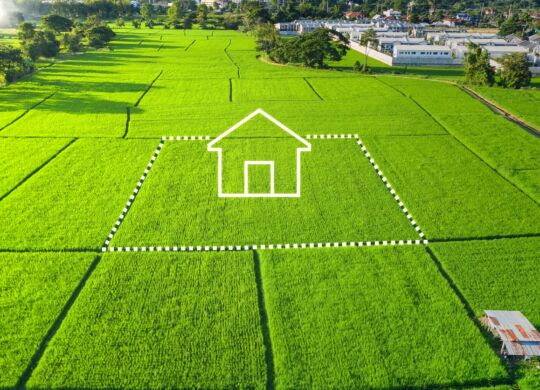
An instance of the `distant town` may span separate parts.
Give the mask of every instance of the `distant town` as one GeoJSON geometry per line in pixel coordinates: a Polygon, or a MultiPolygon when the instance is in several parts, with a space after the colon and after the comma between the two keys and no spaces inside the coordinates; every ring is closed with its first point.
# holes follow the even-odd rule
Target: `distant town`
{"type": "MultiPolygon", "coordinates": [[[[508,54],[518,53],[525,55],[533,71],[540,73],[540,61],[540,35],[536,34],[528,37],[520,37],[515,34],[501,35],[500,30],[495,28],[469,28],[459,25],[456,21],[473,20],[467,13],[458,13],[454,19],[448,18],[431,23],[412,23],[403,19],[400,11],[389,9],[368,19],[358,12],[349,12],[345,14],[345,19],[337,20],[326,19],[316,20],[299,20],[276,23],[275,27],[283,35],[296,35],[311,32],[319,28],[326,28],[334,30],[346,36],[350,41],[350,47],[388,65],[429,65],[462,66],[464,57],[468,50],[468,43],[479,45],[488,52],[493,66],[498,67],[497,60],[508,54]],[[370,30],[376,34],[376,45],[367,47],[361,44],[362,35],[370,30]]],[[[536,19],[540,16],[535,14],[536,19]]]]}

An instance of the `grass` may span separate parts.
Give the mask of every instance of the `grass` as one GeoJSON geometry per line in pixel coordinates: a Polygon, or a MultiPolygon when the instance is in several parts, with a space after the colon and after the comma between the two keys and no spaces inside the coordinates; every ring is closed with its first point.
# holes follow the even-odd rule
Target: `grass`
{"type": "Polygon", "coordinates": [[[3,152],[0,155],[0,165],[2,168],[0,172],[0,198],[31,174],[55,154],[69,143],[70,139],[57,139],[41,140],[33,139],[5,138],[0,140],[0,148],[3,152]]]}
{"type": "Polygon", "coordinates": [[[540,90],[536,89],[529,89],[519,90],[496,88],[475,88],[475,90],[483,96],[497,104],[507,109],[516,116],[522,119],[538,129],[540,129],[540,114],[536,108],[540,103],[540,90]]]}
{"type": "MultiPolygon", "coordinates": [[[[110,50],[89,51],[60,61],[0,91],[0,195],[0,238],[0,329],[0,377],[0,387],[12,387],[23,372],[31,388],[365,388],[378,389],[433,388],[508,388],[505,384],[536,388],[535,364],[511,367],[511,380],[457,297],[463,295],[477,315],[487,305],[519,306],[537,324],[534,259],[538,238],[522,239],[514,236],[540,234],[538,139],[494,113],[457,87],[434,81],[435,77],[458,81],[461,69],[392,69],[372,63],[373,75],[360,75],[349,70],[362,54],[353,52],[327,70],[272,65],[257,57],[252,37],[231,31],[121,28],[110,50]],[[119,216],[163,135],[219,135],[257,108],[264,109],[299,134],[359,134],[383,172],[429,239],[429,244],[456,285],[451,288],[422,246],[286,250],[230,253],[106,253],[83,285],[78,285],[119,216]],[[33,355],[37,369],[25,371],[33,355]]],[[[167,141],[113,240],[112,246],[203,246],[399,240],[420,238],[353,140],[311,140],[313,152],[302,154],[302,197],[293,199],[226,199],[217,197],[216,154],[206,151],[207,141],[167,141]]],[[[254,121],[242,137],[224,141],[226,190],[243,191],[242,164],[247,157],[276,161],[276,188],[290,190],[295,186],[291,142],[254,121]]],[[[533,89],[492,98],[522,117],[534,118],[533,89]]],[[[267,165],[249,169],[249,189],[264,192],[270,185],[267,165]]]]}
{"type": "Polygon", "coordinates": [[[430,239],[464,238],[538,233],[540,229],[540,209],[537,203],[519,190],[511,185],[449,135],[425,137],[364,137],[364,142],[410,210],[413,215],[430,239]]]}
{"type": "Polygon", "coordinates": [[[138,254],[106,254],[51,343],[29,382],[29,388],[130,388],[134,389],[179,387],[186,388],[266,388],[266,374],[263,339],[259,326],[259,313],[251,252],[237,254],[194,254],[190,256],[138,254]]]}
{"type": "Polygon", "coordinates": [[[99,248],[118,217],[157,145],[153,140],[124,141],[120,140],[78,140],[6,198],[0,202],[0,222],[4,228],[0,230],[0,249],[84,249],[99,248]]]}
{"type": "Polygon", "coordinates": [[[539,287],[537,282],[540,272],[537,265],[538,253],[540,253],[540,238],[503,239],[505,240],[433,244],[434,252],[473,308],[477,316],[484,316],[483,310],[515,310],[522,311],[526,317],[538,327],[540,327],[540,316],[539,287]]]}
{"type": "Polygon", "coordinates": [[[0,319],[0,372],[0,388],[13,388],[30,361],[41,341],[58,316],[95,256],[94,254],[19,253],[0,253],[0,305],[2,312],[0,319]]]}
{"type": "MultiPolygon", "coordinates": [[[[263,199],[217,198],[216,155],[206,150],[206,143],[197,141],[188,142],[182,141],[166,143],[128,216],[112,242],[113,246],[192,245],[231,245],[380,240],[418,239],[418,236],[353,139],[347,140],[312,140],[312,152],[302,154],[302,194],[300,198],[263,199]]],[[[224,191],[232,191],[243,186],[242,171],[237,171],[228,176],[224,175],[224,191]]],[[[294,158],[284,160],[290,165],[296,163],[294,158]]],[[[239,145],[247,145],[249,141],[245,141],[239,145]]],[[[280,180],[286,181],[291,177],[286,177],[280,180]]]]}
{"type": "Polygon", "coordinates": [[[276,388],[367,388],[376,389],[399,388],[431,388],[442,385],[459,385],[481,381],[505,379],[506,375],[498,359],[485,343],[479,331],[468,318],[462,306],[421,247],[415,248],[382,248],[303,251],[292,254],[284,252],[262,252],[262,270],[276,370],[276,388]]]}
{"type": "Polygon", "coordinates": [[[532,136],[516,125],[498,115],[494,115],[492,111],[480,102],[469,96],[464,96],[462,91],[456,86],[425,81],[418,81],[384,78],[385,81],[412,98],[433,116],[447,131],[458,139],[506,178],[522,189],[537,201],[540,201],[540,139],[532,136]]]}

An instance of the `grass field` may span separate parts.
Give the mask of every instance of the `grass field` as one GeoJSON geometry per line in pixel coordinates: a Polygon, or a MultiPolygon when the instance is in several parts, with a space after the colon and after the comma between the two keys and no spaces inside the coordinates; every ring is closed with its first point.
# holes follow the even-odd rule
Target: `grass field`
{"type": "MultiPolygon", "coordinates": [[[[0,360],[0,388],[71,389],[126,388],[245,388],[288,389],[365,388],[374,390],[441,389],[535,389],[539,363],[509,364],[498,356],[499,343],[480,328],[478,319],[486,309],[521,310],[539,327],[537,268],[540,234],[540,139],[495,113],[455,85],[433,81],[437,78],[459,79],[461,70],[409,69],[403,78],[404,69],[379,69],[368,77],[349,70],[363,55],[353,52],[327,70],[272,65],[259,58],[252,37],[232,31],[121,29],[109,50],[90,51],[61,60],[16,83],[0,89],[0,360]],[[208,143],[259,107],[309,142],[312,151],[301,152],[301,197],[284,198],[218,198],[218,153],[208,151],[208,143]]],[[[274,161],[274,181],[270,164],[248,167],[248,193],[280,192],[295,192],[298,140],[259,117],[222,141],[224,192],[243,193],[246,161],[274,161]]],[[[502,92],[492,89],[478,91],[534,126],[537,108],[533,90],[502,92]]]]}

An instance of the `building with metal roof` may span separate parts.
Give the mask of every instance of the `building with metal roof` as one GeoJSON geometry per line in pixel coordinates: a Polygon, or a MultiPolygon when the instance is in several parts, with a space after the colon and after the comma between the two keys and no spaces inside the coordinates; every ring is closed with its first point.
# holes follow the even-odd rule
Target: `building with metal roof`
{"type": "Polygon", "coordinates": [[[540,333],[520,311],[509,311],[485,310],[487,327],[498,337],[502,340],[501,354],[512,356],[522,356],[527,357],[536,356],[540,356],[540,333]]]}

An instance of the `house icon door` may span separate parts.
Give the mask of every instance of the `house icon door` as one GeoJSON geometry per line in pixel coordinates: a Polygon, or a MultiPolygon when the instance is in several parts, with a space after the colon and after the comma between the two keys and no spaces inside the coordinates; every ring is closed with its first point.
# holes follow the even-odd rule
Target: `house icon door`
{"type": "MultiPolygon", "coordinates": [[[[253,195],[254,194],[275,194],[275,166],[274,161],[244,161],[244,193],[253,195]],[[263,175],[267,172],[269,172],[268,182],[269,186],[267,190],[261,189],[255,185],[249,185],[252,183],[260,183],[262,180],[252,180],[250,183],[250,167],[251,169],[251,173],[258,173],[257,177],[263,175]],[[268,167],[268,170],[264,169],[264,168],[268,167]]],[[[264,179],[262,181],[264,184],[264,179]]]]}
{"type": "Polygon", "coordinates": [[[211,152],[217,152],[217,179],[218,197],[268,197],[272,198],[279,197],[301,197],[301,153],[311,151],[311,144],[273,117],[261,109],[258,109],[252,113],[210,142],[207,146],[207,150],[211,152]],[[225,139],[242,139],[243,146],[256,142],[254,138],[243,136],[242,127],[255,117],[265,117],[279,134],[279,140],[288,140],[292,142],[288,145],[287,152],[291,159],[285,164],[281,161],[277,167],[276,162],[279,158],[278,154],[284,152],[278,148],[271,148],[268,144],[273,141],[269,138],[263,140],[265,149],[274,151],[274,160],[267,158],[259,160],[252,158],[242,159],[241,164],[235,162],[237,168],[243,168],[243,172],[237,171],[234,177],[243,177],[243,186],[237,187],[239,191],[232,191],[224,190],[224,166],[232,166],[229,156],[230,148],[225,145],[225,139]],[[277,171],[283,172],[284,167],[290,170],[289,175],[293,180],[287,190],[277,189],[276,183],[277,171]],[[237,132],[235,136],[231,136],[232,132],[237,132]],[[268,182],[268,186],[260,184],[268,182]]]}

